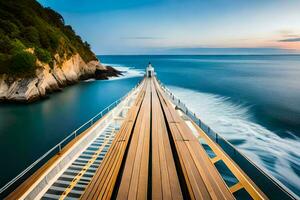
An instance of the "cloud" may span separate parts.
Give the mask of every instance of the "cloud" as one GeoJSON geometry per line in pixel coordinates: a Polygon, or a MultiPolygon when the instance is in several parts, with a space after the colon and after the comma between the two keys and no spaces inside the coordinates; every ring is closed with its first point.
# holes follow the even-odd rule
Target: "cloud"
{"type": "Polygon", "coordinates": [[[282,29],[275,32],[278,33],[283,36],[285,36],[293,34],[295,32],[292,30],[286,29],[282,29]]]}
{"type": "Polygon", "coordinates": [[[154,40],[165,39],[162,37],[158,37],[144,36],[135,36],[133,37],[121,37],[121,39],[132,40],[154,40]]]}
{"type": "Polygon", "coordinates": [[[300,37],[300,35],[294,34],[289,34],[287,35],[286,35],[283,37],[292,38],[300,37]]]}
{"type": "Polygon", "coordinates": [[[278,42],[300,42],[300,37],[291,37],[293,38],[281,39],[283,40],[278,40],[278,42]]]}
{"type": "Polygon", "coordinates": [[[282,39],[277,40],[277,42],[300,42],[300,34],[297,34],[297,32],[290,30],[281,30],[278,32],[282,35],[281,36],[282,39]]]}

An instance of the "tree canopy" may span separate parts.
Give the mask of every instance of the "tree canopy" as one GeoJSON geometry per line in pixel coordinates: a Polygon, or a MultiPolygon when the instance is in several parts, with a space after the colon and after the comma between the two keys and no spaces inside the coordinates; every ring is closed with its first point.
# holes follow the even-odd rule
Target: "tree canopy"
{"type": "Polygon", "coordinates": [[[85,62],[97,59],[94,53],[90,50],[90,46],[87,42],[83,42],[81,38],[74,31],[71,26],[65,24],[63,17],[58,13],[50,8],[45,8],[36,1],[34,0],[0,0],[0,73],[16,74],[19,75],[26,72],[30,73],[34,73],[36,67],[36,58],[42,62],[52,64],[55,59],[54,55],[57,54],[62,58],[66,58],[67,59],[76,53],[79,53],[85,62]],[[31,53],[25,50],[31,47],[34,51],[31,53]],[[26,61],[27,67],[20,61],[26,61]]]}

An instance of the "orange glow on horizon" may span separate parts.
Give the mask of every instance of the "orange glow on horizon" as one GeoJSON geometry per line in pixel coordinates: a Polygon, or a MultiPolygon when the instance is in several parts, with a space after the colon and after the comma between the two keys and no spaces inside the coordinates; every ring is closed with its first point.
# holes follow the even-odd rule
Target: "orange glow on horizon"
{"type": "Polygon", "coordinates": [[[286,49],[297,50],[295,51],[300,51],[300,42],[280,42],[278,43],[280,48],[286,49]]]}

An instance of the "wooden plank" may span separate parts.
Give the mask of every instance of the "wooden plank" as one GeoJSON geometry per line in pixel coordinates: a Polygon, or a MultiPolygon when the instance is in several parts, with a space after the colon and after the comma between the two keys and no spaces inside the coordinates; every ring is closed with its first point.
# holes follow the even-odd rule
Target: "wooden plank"
{"type": "MultiPolygon", "coordinates": [[[[104,159],[102,163],[101,168],[98,172],[97,176],[98,180],[98,184],[93,183],[98,187],[92,186],[89,186],[95,190],[91,194],[88,190],[84,193],[89,194],[90,197],[93,194],[92,198],[96,198],[100,199],[105,192],[110,192],[106,190],[105,191],[106,182],[110,180],[107,176],[110,175],[109,172],[115,172],[115,174],[118,174],[118,167],[120,166],[122,159],[119,159],[119,154],[125,152],[126,145],[128,141],[129,135],[133,127],[133,122],[132,117],[137,116],[137,111],[138,110],[133,108],[131,111],[136,112],[136,113],[132,115],[130,114],[128,115],[128,119],[126,119],[121,128],[120,132],[117,135],[114,141],[114,145],[112,144],[113,148],[111,148],[104,159]],[[120,161],[117,163],[117,167],[116,171],[112,170],[115,165],[115,161],[120,161]],[[122,129],[122,127],[126,128],[122,129]],[[124,130],[124,132],[122,131],[121,130],[124,130]]],[[[143,93],[142,91],[140,97],[137,98],[137,102],[141,102],[139,98],[143,97],[143,93]]],[[[117,175],[114,175],[112,181],[114,185],[115,182],[115,178],[116,180],[117,175]]],[[[83,198],[85,198],[84,196],[83,194],[83,198]]]]}
{"type": "Polygon", "coordinates": [[[197,168],[193,162],[193,159],[187,149],[184,138],[182,136],[182,131],[181,133],[179,128],[178,130],[177,124],[180,122],[180,118],[177,117],[176,116],[176,114],[170,104],[167,98],[162,98],[162,94],[159,89],[157,86],[157,89],[163,109],[164,112],[167,112],[172,113],[170,117],[166,115],[167,120],[171,133],[172,136],[174,140],[182,171],[184,175],[185,180],[191,199],[210,199],[210,195],[200,174],[198,173],[197,168]],[[174,117],[178,118],[176,123],[172,122],[174,121],[174,117]]]}
{"type": "Polygon", "coordinates": [[[172,117],[166,115],[167,120],[170,126],[171,135],[172,135],[179,158],[180,163],[182,168],[185,180],[188,187],[189,192],[191,199],[234,199],[228,188],[213,164],[211,162],[208,156],[205,151],[184,121],[180,117],[174,108],[170,103],[165,95],[160,88],[156,81],[156,86],[163,109],[164,113],[168,112],[171,113],[172,117]],[[180,133],[182,140],[178,136],[180,133]]]}
{"type": "Polygon", "coordinates": [[[162,110],[160,104],[153,81],[151,81],[152,87],[152,199],[183,199],[178,177],[171,148],[168,134],[162,110]]]}
{"type": "Polygon", "coordinates": [[[184,170],[184,177],[189,190],[189,192],[191,199],[211,199],[211,197],[204,181],[197,169],[192,157],[186,147],[186,145],[185,141],[177,141],[175,144],[177,149],[181,166],[184,170]]]}
{"type": "Polygon", "coordinates": [[[147,199],[148,179],[149,152],[150,136],[150,119],[151,109],[150,111],[151,103],[151,86],[149,83],[149,79],[146,79],[147,87],[143,103],[142,102],[141,110],[138,116],[137,121],[133,133],[132,139],[130,144],[120,185],[117,196],[117,199],[147,199]]]}
{"type": "Polygon", "coordinates": [[[233,193],[243,188],[243,185],[239,182],[234,185],[230,187],[231,194],[232,193],[233,193]]]}
{"type": "MultiPolygon", "coordinates": [[[[122,159],[120,158],[123,152],[125,151],[123,146],[124,142],[117,142],[117,143],[113,148],[110,155],[106,155],[108,156],[107,162],[101,164],[104,164],[101,169],[103,169],[102,171],[100,170],[99,174],[97,174],[98,178],[98,182],[91,188],[93,189],[91,193],[89,193],[89,199],[105,199],[105,195],[109,195],[110,191],[108,187],[109,185],[113,184],[114,180],[115,180],[117,175],[116,170],[118,173],[118,166],[120,166],[120,162],[122,159]]],[[[85,194],[88,193],[86,190],[85,194]]],[[[85,198],[83,194],[83,199],[85,198]]]]}
{"type": "Polygon", "coordinates": [[[112,192],[117,179],[122,162],[124,158],[125,151],[127,147],[131,133],[141,105],[144,98],[144,93],[146,88],[145,83],[134,104],[129,111],[123,123],[112,144],[106,155],[103,160],[100,166],[97,170],[92,180],[81,197],[81,199],[107,199],[111,198],[112,192]]]}

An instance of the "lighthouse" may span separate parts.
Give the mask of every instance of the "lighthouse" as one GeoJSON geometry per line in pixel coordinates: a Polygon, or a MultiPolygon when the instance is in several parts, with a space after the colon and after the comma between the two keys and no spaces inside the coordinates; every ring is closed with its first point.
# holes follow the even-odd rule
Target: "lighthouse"
{"type": "Polygon", "coordinates": [[[146,75],[147,77],[151,77],[155,75],[154,70],[154,69],[149,61],[148,67],[146,69],[146,75]]]}

